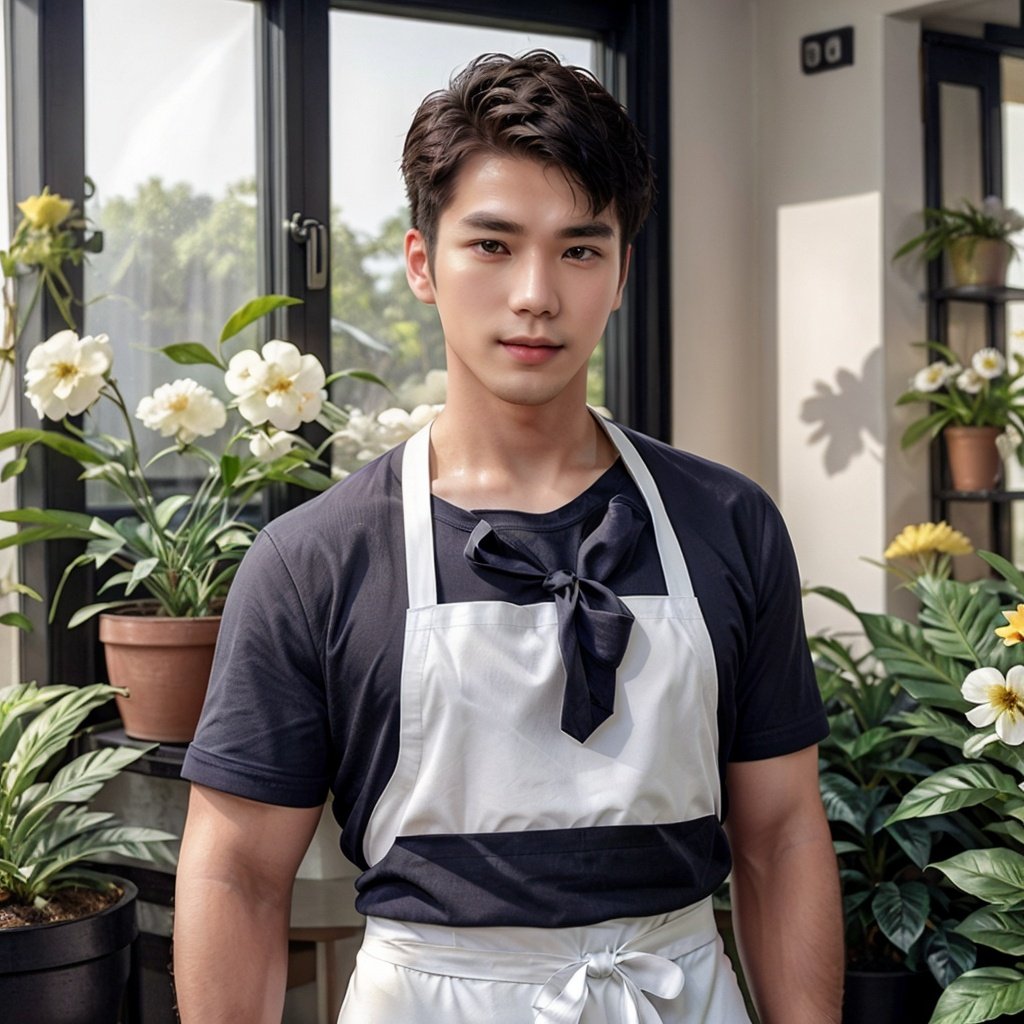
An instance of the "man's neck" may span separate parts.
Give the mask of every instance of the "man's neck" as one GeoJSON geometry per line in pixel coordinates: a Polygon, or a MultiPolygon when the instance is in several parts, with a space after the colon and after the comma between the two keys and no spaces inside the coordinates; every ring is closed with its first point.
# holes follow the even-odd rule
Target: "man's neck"
{"type": "Polygon", "coordinates": [[[498,508],[540,513],[560,508],[586,490],[616,461],[616,450],[590,412],[581,402],[573,411],[555,407],[509,406],[483,416],[473,410],[449,406],[438,417],[431,430],[431,476],[433,493],[449,502],[465,509],[498,508]]]}

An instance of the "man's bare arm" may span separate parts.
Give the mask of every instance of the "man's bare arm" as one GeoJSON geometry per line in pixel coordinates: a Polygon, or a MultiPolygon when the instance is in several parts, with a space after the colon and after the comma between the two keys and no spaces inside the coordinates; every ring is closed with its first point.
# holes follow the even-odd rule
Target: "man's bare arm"
{"type": "Polygon", "coordinates": [[[174,937],[174,973],[181,1024],[279,1024],[282,1015],[287,971],[287,936],[293,878],[320,818],[320,808],[298,809],[259,803],[193,784],[177,873],[174,937]]]}
{"type": "Polygon", "coordinates": [[[726,827],[732,847],[734,864],[731,887],[734,923],[743,966],[762,1024],[839,1024],[844,958],[837,863],[818,789],[817,747],[811,747],[789,755],[760,761],[732,763],[727,770],[729,812],[726,827]]]}

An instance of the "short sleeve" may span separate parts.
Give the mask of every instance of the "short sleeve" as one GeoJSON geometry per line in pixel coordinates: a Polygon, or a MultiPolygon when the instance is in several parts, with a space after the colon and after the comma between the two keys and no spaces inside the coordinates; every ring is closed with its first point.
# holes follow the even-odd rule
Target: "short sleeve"
{"type": "Polygon", "coordinates": [[[267,531],[260,534],[244,558],[230,590],[223,617],[208,693],[197,732],[185,756],[182,777],[211,788],[262,802],[298,807],[316,806],[325,800],[331,775],[329,729],[322,669],[296,582],[301,575],[287,566],[267,531]]]}
{"type": "Polygon", "coordinates": [[[764,495],[765,508],[757,554],[752,632],[736,689],[737,705],[736,729],[729,761],[757,760],[787,754],[821,741],[828,733],[828,725],[808,647],[803,617],[801,587],[795,554],[785,525],[775,505],[764,495]]]}

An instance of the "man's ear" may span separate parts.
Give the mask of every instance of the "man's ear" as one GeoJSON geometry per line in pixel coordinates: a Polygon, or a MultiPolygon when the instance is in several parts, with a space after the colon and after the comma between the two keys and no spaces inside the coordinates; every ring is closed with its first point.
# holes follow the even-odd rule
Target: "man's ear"
{"type": "Polygon", "coordinates": [[[611,310],[616,310],[620,308],[622,302],[625,285],[628,277],[628,273],[631,261],[632,244],[626,246],[623,256],[617,293],[611,310]]]}
{"type": "Polygon", "coordinates": [[[427,245],[422,233],[416,229],[409,229],[405,236],[404,245],[407,280],[414,295],[424,303],[435,304],[436,300],[430,266],[427,245]]]}

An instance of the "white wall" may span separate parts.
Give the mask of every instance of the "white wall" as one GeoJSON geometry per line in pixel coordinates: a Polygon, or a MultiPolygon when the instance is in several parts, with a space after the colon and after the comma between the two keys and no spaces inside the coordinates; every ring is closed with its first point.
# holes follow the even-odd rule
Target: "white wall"
{"type": "MultiPolygon", "coordinates": [[[[675,79],[673,84],[675,272],[675,442],[738,467],[769,488],[790,524],[804,580],[845,589],[864,608],[881,608],[894,599],[888,579],[859,556],[879,558],[888,539],[907,522],[927,518],[927,475],[923,450],[906,455],[898,447],[904,416],[892,403],[921,357],[909,344],[924,337],[923,277],[908,266],[892,266],[889,256],[916,221],[923,189],[918,70],[919,25],[903,5],[884,0],[678,0],[672,6],[675,79]],[[804,35],[853,25],[855,65],[809,77],[799,69],[799,40],[804,35]]],[[[805,606],[810,628],[849,624],[848,617],[813,597],[805,606]]]]}

